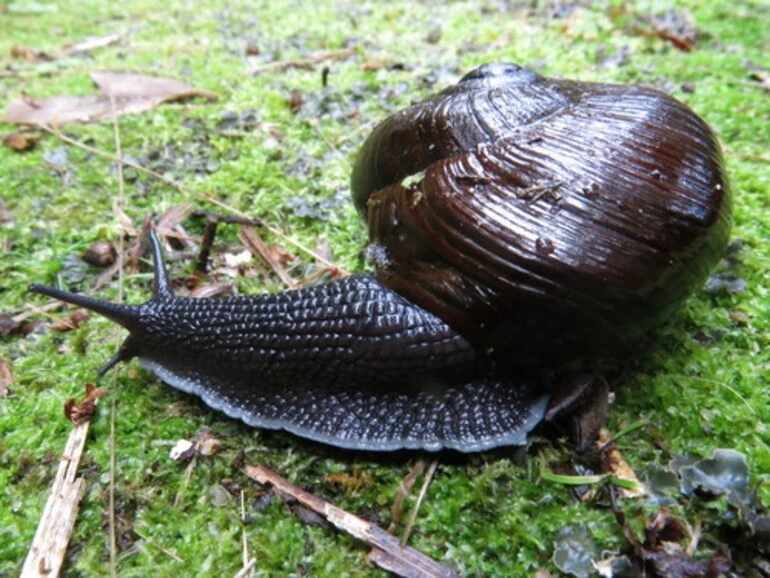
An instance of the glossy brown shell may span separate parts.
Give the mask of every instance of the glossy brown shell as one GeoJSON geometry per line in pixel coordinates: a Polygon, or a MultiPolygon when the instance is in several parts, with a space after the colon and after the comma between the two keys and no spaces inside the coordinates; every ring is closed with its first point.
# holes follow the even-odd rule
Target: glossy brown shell
{"type": "Polygon", "coordinates": [[[567,359],[595,351],[629,347],[676,308],[701,283],[724,251],[731,222],[730,197],[718,143],[707,125],[685,105],[660,92],[636,86],[607,85],[548,79],[513,64],[490,64],[474,70],[454,86],[383,121],[366,141],[353,168],[353,193],[357,208],[368,217],[371,239],[370,254],[382,283],[445,320],[473,341],[515,364],[535,364],[550,359],[567,359]]]}

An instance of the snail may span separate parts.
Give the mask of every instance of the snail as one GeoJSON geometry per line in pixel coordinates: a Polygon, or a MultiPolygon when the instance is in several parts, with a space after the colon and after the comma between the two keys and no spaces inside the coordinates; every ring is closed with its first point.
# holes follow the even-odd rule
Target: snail
{"type": "Polygon", "coordinates": [[[681,102],[649,88],[549,79],[513,64],[487,64],[472,71],[453,86],[390,117],[377,126],[361,148],[352,171],[353,201],[368,223],[371,241],[367,251],[376,274],[357,274],[319,286],[257,296],[197,300],[173,296],[156,235],[150,234],[155,271],[155,296],[142,305],[115,304],[35,284],[29,290],[90,309],[125,327],[130,335],[99,373],[134,357],[167,384],[202,398],[210,406],[255,427],[281,429],[339,447],[372,450],[448,448],[468,452],[525,443],[529,432],[543,419],[549,399],[548,367],[607,354],[625,355],[669,316],[704,279],[725,250],[731,223],[731,200],[718,143],[706,123],[681,102]]]}

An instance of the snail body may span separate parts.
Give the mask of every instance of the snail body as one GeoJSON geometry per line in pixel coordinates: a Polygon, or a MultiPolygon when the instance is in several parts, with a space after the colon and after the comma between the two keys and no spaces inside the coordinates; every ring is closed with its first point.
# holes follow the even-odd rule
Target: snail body
{"type": "Polygon", "coordinates": [[[730,228],[730,199],[717,142],[706,124],[684,105],[659,92],[641,88],[551,80],[514,65],[489,64],[474,70],[456,85],[385,120],[364,143],[353,170],[353,198],[359,211],[368,219],[376,276],[356,275],[321,286],[268,295],[197,301],[172,296],[156,236],[151,235],[156,276],[155,297],[141,306],[116,305],[34,284],[29,290],[87,307],[123,325],[131,333],[117,355],[99,371],[134,357],[168,384],[199,396],[209,405],[254,426],[286,429],[304,437],[343,447],[372,450],[453,448],[464,452],[525,443],[527,433],[544,417],[549,385],[532,369],[606,351],[623,352],[662,321],[701,283],[724,249],[730,228]]]}

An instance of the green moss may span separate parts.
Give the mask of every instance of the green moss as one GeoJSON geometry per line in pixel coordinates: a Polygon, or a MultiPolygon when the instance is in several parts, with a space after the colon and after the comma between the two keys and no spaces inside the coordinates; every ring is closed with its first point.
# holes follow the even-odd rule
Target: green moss
{"type": "MultiPolygon", "coordinates": [[[[761,503],[770,507],[769,389],[767,379],[770,321],[766,275],[770,258],[770,171],[766,147],[770,139],[770,99],[748,72],[746,62],[766,63],[770,11],[762,1],[701,2],[697,1],[601,2],[560,10],[548,3],[505,4],[472,1],[439,3],[225,2],[194,3],[172,0],[158,7],[130,0],[118,3],[60,2],[40,11],[35,3],[13,2],[0,16],[2,70],[19,74],[0,76],[3,103],[21,95],[88,94],[94,90],[87,71],[97,68],[153,70],[219,93],[220,101],[170,105],[119,119],[123,153],[151,166],[159,151],[170,150],[179,162],[158,167],[196,193],[210,191],[234,208],[262,218],[311,248],[321,238],[329,244],[335,261],[349,271],[366,268],[358,255],[367,234],[351,206],[332,206],[325,221],[299,215],[285,201],[291,195],[313,204],[345,189],[354,152],[372,126],[388,113],[448,84],[477,63],[511,59],[554,75],[666,87],[705,117],[721,137],[736,199],[734,237],[743,243],[736,273],[746,281],[746,291],[736,295],[696,294],[618,391],[607,421],[611,432],[642,424],[618,443],[632,467],[667,463],[670,451],[706,456],[719,446],[746,453],[761,503]],[[667,13],[690,16],[699,33],[694,52],[684,53],[662,39],[636,33],[651,17],[667,13]],[[68,44],[112,33],[126,33],[120,43],[90,53],[42,63],[10,59],[11,46],[26,45],[52,54],[68,44]],[[356,55],[305,68],[259,69],[274,60],[289,60],[355,45],[356,55]],[[260,122],[231,132],[219,128],[224,112],[242,114],[253,109],[260,122]],[[304,109],[294,115],[286,103],[295,89],[305,96],[304,109]],[[606,57],[626,53],[627,63],[619,67],[606,57]],[[321,87],[321,67],[329,66],[329,86],[321,87]],[[432,44],[427,36],[439,26],[441,36],[432,44]]],[[[234,575],[241,566],[241,533],[246,532],[250,555],[258,557],[256,575],[384,576],[367,563],[365,546],[330,528],[305,526],[277,498],[255,510],[261,490],[230,465],[239,450],[346,508],[389,523],[394,490],[410,469],[411,455],[373,456],[338,452],[281,433],[251,430],[156,382],[146,372],[122,370],[102,382],[116,397],[116,501],[124,529],[118,561],[121,576],[234,575]],[[169,460],[168,451],[178,438],[190,438],[203,426],[212,427],[227,449],[197,463],[185,483],[185,465],[169,460]],[[248,516],[243,523],[238,499],[216,508],[209,499],[210,488],[230,477],[244,485],[248,516]],[[347,491],[325,479],[326,473],[364,471],[372,482],[347,491]]],[[[543,448],[516,467],[508,450],[463,458],[444,456],[421,510],[411,544],[469,576],[531,575],[539,568],[551,569],[554,535],[562,526],[581,521],[602,550],[618,551],[627,545],[613,516],[601,504],[578,502],[567,488],[537,478],[543,448]]],[[[64,400],[77,395],[119,344],[123,335],[104,320],[93,319],[77,332],[1,336],[2,357],[13,365],[11,397],[0,400],[0,575],[13,575],[30,545],[70,425],[61,417],[64,400]]],[[[64,258],[82,253],[95,239],[115,240],[121,230],[112,207],[118,191],[113,162],[47,137],[33,150],[22,154],[0,146],[0,195],[15,217],[1,226],[0,311],[29,311],[28,282],[59,283],[64,258]],[[67,163],[57,167],[46,160],[58,148],[66,149],[67,163]]],[[[109,398],[93,426],[82,473],[90,485],[77,522],[67,576],[103,574],[108,564],[107,522],[109,462],[109,398]]],[[[124,211],[134,223],[188,200],[203,209],[217,210],[200,195],[192,197],[128,169],[124,211]]],[[[715,506],[675,505],[674,512],[716,536],[729,508],[718,502],[715,506]]],[[[115,149],[111,124],[64,127],[67,135],[109,153],[115,149]]],[[[150,291],[147,271],[125,275],[126,301],[143,302],[150,291]]],[[[279,288],[275,278],[238,281],[245,292],[279,288]]],[[[571,452],[557,445],[547,450],[546,462],[566,462],[571,452]]],[[[98,271],[92,268],[73,288],[86,290],[98,271]]],[[[235,228],[221,228],[221,242],[235,241],[235,228]]],[[[192,265],[174,263],[173,274],[189,274],[192,265]]],[[[108,299],[118,292],[114,282],[99,292],[108,299]]],[[[301,256],[300,271],[312,268],[307,255],[301,256]]],[[[189,223],[189,231],[199,234],[201,223],[189,223]]],[[[631,515],[640,501],[625,505],[631,515]]],[[[3,135],[17,127],[0,125],[3,135]]],[[[285,243],[268,233],[267,242],[285,243]]]]}

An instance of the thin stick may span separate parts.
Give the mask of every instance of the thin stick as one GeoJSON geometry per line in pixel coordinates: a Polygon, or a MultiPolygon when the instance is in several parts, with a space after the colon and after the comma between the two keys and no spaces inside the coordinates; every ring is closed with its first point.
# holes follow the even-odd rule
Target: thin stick
{"type": "Polygon", "coordinates": [[[59,576],[79,509],[79,504],[86,491],[86,481],[81,477],[76,477],[80,460],[83,453],[91,421],[87,420],[74,426],[70,433],[47,501],[34,538],[19,578],[45,577],[49,578],[59,576]]]}
{"type": "Polygon", "coordinates": [[[142,539],[143,542],[149,545],[153,546],[157,548],[162,552],[174,560],[180,563],[184,564],[185,560],[170,550],[160,545],[160,544],[146,536],[134,528],[133,527],[133,532],[142,539]]]}
{"type": "Polygon", "coordinates": [[[331,524],[370,545],[373,549],[369,557],[382,568],[408,578],[449,578],[458,576],[455,572],[411,547],[402,547],[397,539],[381,528],[299,488],[269,469],[260,465],[245,468],[246,475],[260,483],[273,485],[280,491],[288,495],[326,518],[331,524]]]}
{"type": "Polygon", "coordinates": [[[244,578],[249,575],[252,570],[255,566],[257,561],[256,558],[253,558],[247,562],[244,566],[233,578],[244,578]]]}
{"type": "Polygon", "coordinates": [[[427,490],[433,478],[439,462],[438,460],[433,460],[430,464],[426,473],[425,473],[422,486],[416,502],[411,511],[405,527],[403,535],[400,542],[402,546],[406,546],[407,543],[413,529],[417,514],[427,492],[427,490]]]}
{"type": "Polygon", "coordinates": [[[391,522],[387,530],[389,534],[395,535],[401,520],[403,514],[405,501],[417,480],[425,471],[425,460],[419,457],[415,462],[413,467],[404,479],[402,479],[395,491],[395,496],[391,508],[391,522]]]}
{"type": "Polygon", "coordinates": [[[246,571],[250,564],[252,568],[256,562],[256,558],[250,558],[248,548],[248,538],[246,530],[246,511],[245,492],[241,489],[240,496],[242,531],[242,551],[244,568],[238,573],[240,574],[246,571]]]}
{"type": "Polygon", "coordinates": [[[273,258],[264,242],[254,227],[248,226],[243,226],[238,236],[241,242],[249,249],[251,253],[260,258],[267,264],[280,279],[286,287],[293,288],[295,283],[282,266],[273,258]]]}
{"type": "MultiPolygon", "coordinates": [[[[20,313],[11,317],[11,323],[14,328],[18,327],[22,322],[31,317],[40,314],[44,314],[61,306],[61,302],[57,300],[52,300],[39,307],[39,305],[24,303],[28,310],[22,313],[20,313]]],[[[48,317],[52,318],[52,316],[45,315],[48,317]]]]}
{"type": "Polygon", "coordinates": [[[182,483],[179,488],[175,497],[174,504],[174,508],[178,508],[181,507],[186,492],[190,482],[191,478],[197,459],[197,453],[194,454],[187,467],[185,473],[182,483]]]}

